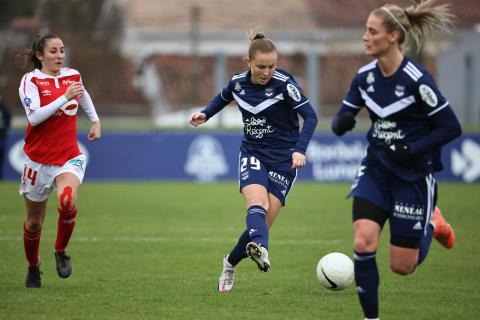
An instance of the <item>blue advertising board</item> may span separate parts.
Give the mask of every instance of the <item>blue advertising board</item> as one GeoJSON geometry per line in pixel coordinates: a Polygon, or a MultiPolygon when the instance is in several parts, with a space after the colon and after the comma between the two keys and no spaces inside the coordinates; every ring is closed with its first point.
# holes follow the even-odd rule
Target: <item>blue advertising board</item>
{"type": "MultiPolygon", "coordinates": [[[[180,132],[150,133],[108,133],[103,133],[101,141],[89,142],[86,138],[86,133],[80,133],[78,138],[81,149],[88,159],[86,180],[173,180],[206,182],[236,180],[239,145],[242,137],[240,133],[180,132]]],[[[311,142],[307,154],[308,165],[299,171],[299,181],[316,181],[327,182],[352,181],[361,160],[364,156],[367,144],[364,134],[350,134],[340,139],[330,134],[315,134],[311,142]]],[[[438,180],[474,183],[480,182],[480,134],[466,134],[443,148],[442,159],[446,169],[436,175],[438,180]]],[[[7,158],[3,169],[5,180],[19,180],[23,167],[23,134],[11,133],[8,138],[6,154],[7,158]]]]}

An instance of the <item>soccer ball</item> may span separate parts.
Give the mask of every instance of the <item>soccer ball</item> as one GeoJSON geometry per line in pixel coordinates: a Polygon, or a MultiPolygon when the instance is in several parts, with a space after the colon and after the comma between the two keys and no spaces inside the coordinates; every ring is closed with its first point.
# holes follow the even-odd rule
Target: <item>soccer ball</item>
{"type": "Polygon", "coordinates": [[[346,255],[342,253],[334,252],[326,255],[321,258],[317,266],[316,273],[317,271],[317,277],[321,284],[328,289],[336,291],[342,290],[350,286],[354,279],[354,266],[352,260],[346,255]]]}

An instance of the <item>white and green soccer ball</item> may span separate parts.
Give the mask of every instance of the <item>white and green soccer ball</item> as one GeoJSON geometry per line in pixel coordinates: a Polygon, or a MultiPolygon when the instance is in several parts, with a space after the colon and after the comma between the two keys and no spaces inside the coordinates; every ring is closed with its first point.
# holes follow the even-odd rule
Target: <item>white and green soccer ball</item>
{"type": "Polygon", "coordinates": [[[345,254],[337,252],[333,252],[322,257],[319,262],[316,269],[318,281],[327,289],[337,291],[342,290],[350,286],[354,280],[354,266],[352,260],[345,254]]]}

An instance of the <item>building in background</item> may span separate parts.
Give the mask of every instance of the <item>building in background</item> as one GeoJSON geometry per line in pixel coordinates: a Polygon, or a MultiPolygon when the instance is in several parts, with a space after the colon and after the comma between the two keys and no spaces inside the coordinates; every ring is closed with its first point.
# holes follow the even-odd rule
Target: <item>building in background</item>
{"type": "MultiPolygon", "coordinates": [[[[362,35],[366,18],[371,10],[386,2],[382,0],[351,1],[347,0],[261,0],[228,1],[222,0],[93,0],[73,1],[37,0],[31,17],[13,19],[0,32],[16,41],[14,46],[0,46],[0,87],[7,88],[8,94],[15,95],[20,75],[18,62],[11,64],[15,52],[29,44],[35,32],[42,27],[60,33],[75,54],[70,58],[83,74],[101,115],[152,120],[160,126],[173,126],[186,123],[184,119],[190,108],[202,106],[221,89],[231,75],[245,69],[242,59],[247,49],[246,31],[259,26],[279,47],[279,66],[292,72],[317,108],[320,118],[327,120],[335,113],[355,71],[370,60],[363,53],[362,35]]],[[[434,76],[459,113],[462,120],[479,123],[480,108],[475,90],[463,92],[464,86],[457,80],[461,77],[473,88],[479,87],[478,55],[471,52],[478,49],[478,32],[475,26],[480,23],[480,2],[467,0],[451,1],[452,10],[459,18],[453,33],[436,34],[425,46],[418,57],[434,76]],[[465,67],[466,62],[478,67],[465,67]]],[[[216,121],[240,124],[231,120],[227,112],[216,121]]],[[[389,2],[405,6],[411,4],[410,0],[393,0],[389,2]]],[[[19,99],[8,97],[11,102],[19,99]]]]}

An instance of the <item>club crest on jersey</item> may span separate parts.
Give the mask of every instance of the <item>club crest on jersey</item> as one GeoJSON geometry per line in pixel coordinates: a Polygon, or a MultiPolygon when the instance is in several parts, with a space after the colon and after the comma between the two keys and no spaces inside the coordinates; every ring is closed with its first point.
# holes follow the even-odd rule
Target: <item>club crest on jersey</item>
{"type": "Polygon", "coordinates": [[[269,97],[273,95],[273,88],[268,88],[266,89],[265,90],[265,94],[268,98],[269,97]]]}
{"type": "Polygon", "coordinates": [[[419,92],[423,101],[431,107],[436,107],[438,103],[438,99],[434,91],[427,85],[423,84],[419,86],[419,92]]]}
{"type": "Polygon", "coordinates": [[[369,85],[373,83],[375,80],[374,76],[372,72],[369,72],[366,80],[369,85]]]}
{"type": "Polygon", "coordinates": [[[395,95],[398,97],[400,97],[404,95],[405,91],[405,87],[400,85],[397,85],[395,89],[395,95]]]}
{"type": "Polygon", "coordinates": [[[239,82],[236,82],[235,85],[234,90],[238,92],[242,90],[242,88],[239,82]]]}
{"type": "Polygon", "coordinates": [[[301,100],[301,96],[299,90],[292,84],[288,84],[287,86],[287,90],[289,95],[294,101],[298,102],[301,100]]]}

